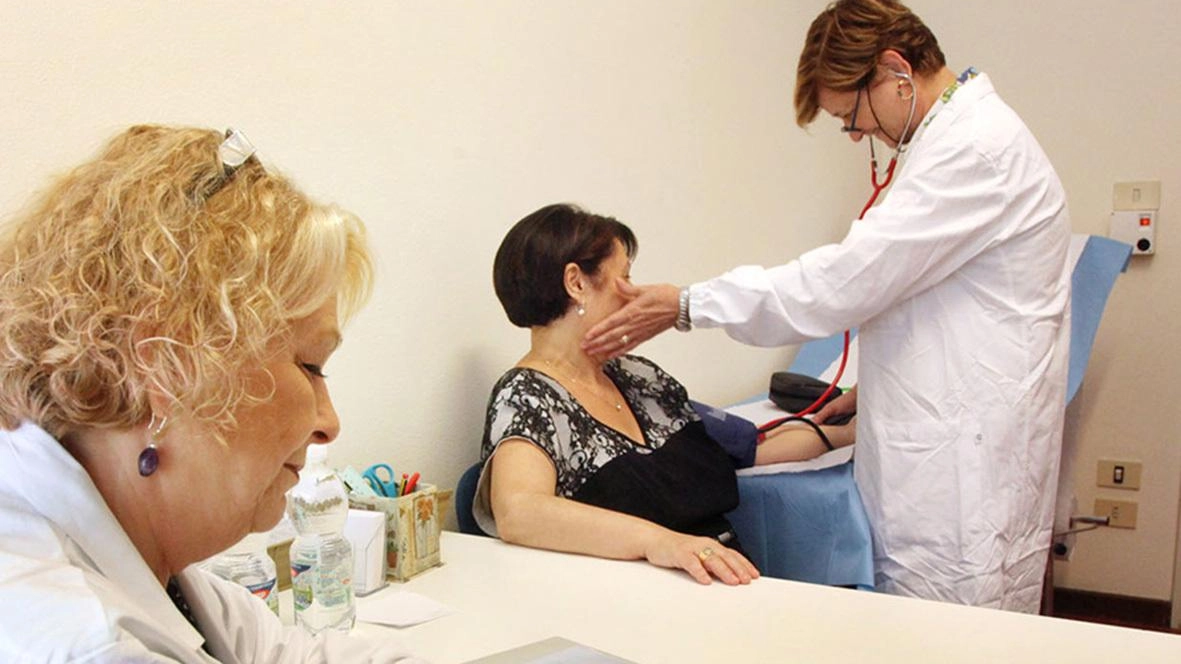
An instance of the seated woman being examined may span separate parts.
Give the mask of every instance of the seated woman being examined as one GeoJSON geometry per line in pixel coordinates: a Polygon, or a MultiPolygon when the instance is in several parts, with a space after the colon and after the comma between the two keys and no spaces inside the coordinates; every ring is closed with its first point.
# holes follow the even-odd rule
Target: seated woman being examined
{"type": "MultiPolygon", "coordinates": [[[[808,427],[782,429],[754,449],[728,451],[710,437],[682,385],[649,360],[631,355],[605,362],[584,353],[579,345],[587,329],[626,304],[617,284],[628,279],[638,241],[623,223],[567,205],[550,205],[523,218],[506,235],[494,259],[494,288],[512,324],[531,329],[531,348],[493,387],[482,445],[483,462],[473,512],[482,529],[511,543],[618,559],[644,559],[658,566],[683,569],[699,582],[748,583],[760,573],[742,554],[740,544],[724,514],[739,504],[735,466],[810,458],[827,449],[819,435],[808,427]]],[[[853,426],[822,427],[832,446],[853,443],[853,426]]]]}
{"type": "Polygon", "coordinates": [[[329,443],[340,431],[323,371],[340,340],[339,321],[361,306],[371,287],[370,261],[360,220],[340,209],[313,203],[286,179],[264,168],[241,133],[138,125],[115,137],[95,158],[60,177],[0,234],[0,590],[0,662],[361,662],[405,660],[402,649],[329,632],[315,637],[281,623],[261,599],[193,565],[278,522],[310,445],[329,443]]]}

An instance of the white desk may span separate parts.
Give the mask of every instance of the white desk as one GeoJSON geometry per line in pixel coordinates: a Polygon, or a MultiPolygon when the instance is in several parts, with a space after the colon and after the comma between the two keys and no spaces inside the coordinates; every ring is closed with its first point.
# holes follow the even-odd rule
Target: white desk
{"type": "Polygon", "coordinates": [[[372,636],[394,632],[418,654],[437,664],[457,663],[553,636],[561,636],[643,664],[802,662],[1103,662],[1181,662],[1181,636],[924,601],[768,578],[744,587],[700,586],[682,572],[659,569],[642,562],[618,562],[511,546],[494,539],[445,532],[441,543],[444,565],[379,592],[384,593],[407,589],[450,605],[456,614],[402,630],[360,623],[357,631],[372,636]]]}

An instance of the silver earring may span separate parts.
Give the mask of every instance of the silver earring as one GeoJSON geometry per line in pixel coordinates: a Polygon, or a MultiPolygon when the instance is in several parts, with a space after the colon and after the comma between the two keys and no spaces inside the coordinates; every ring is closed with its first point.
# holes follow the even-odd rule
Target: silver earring
{"type": "Polygon", "coordinates": [[[138,459],[138,469],[140,476],[147,477],[151,475],[158,469],[159,459],[157,441],[167,422],[167,417],[162,417],[157,425],[157,416],[153,414],[152,419],[148,426],[149,432],[149,443],[140,453],[138,459]]]}
{"type": "Polygon", "coordinates": [[[585,316],[586,312],[584,305],[580,302],[577,310],[577,314],[580,316],[585,316]]]}

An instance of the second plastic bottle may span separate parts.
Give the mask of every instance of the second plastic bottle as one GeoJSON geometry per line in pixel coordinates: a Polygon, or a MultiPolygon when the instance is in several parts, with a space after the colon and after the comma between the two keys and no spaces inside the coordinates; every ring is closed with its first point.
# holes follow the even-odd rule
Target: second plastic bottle
{"type": "Polygon", "coordinates": [[[355,603],[352,586],[353,556],[352,548],[343,531],[348,514],[348,498],[346,488],[333,469],[326,465],[327,451],[324,445],[312,445],[308,447],[306,464],[300,473],[299,483],[288,493],[288,515],[298,534],[290,548],[291,575],[296,623],[313,634],[329,628],[348,633],[355,621],[355,603]]]}
{"type": "Polygon", "coordinates": [[[266,535],[261,533],[252,533],[212,560],[209,567],[210,571],[223,578],[244,586],[253,594],[263,600],[275,614],[279,614],[279,595],[276,587],[277,575],[274,563],[266,553],[266,535]]]}

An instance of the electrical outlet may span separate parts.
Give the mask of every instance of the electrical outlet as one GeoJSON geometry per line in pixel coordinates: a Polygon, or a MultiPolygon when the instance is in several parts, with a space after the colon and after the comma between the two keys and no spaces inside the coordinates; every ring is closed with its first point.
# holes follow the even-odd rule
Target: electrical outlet
{"type": "Polygon", "coordinates": [[[1095,499],[1094,515],[1110,517],[1109,527],[1134,529],[1137,523],[1138,503],[1131,501],[1124,501],[1104,499],[1095,499]]]}
{"type": "Polygon", "coordinates": [[[1097,486],[1133,490],[1138,490],[1140,486],[1142,466],[1140,462],[1120,460],[1112,460],[1102,459],[1098,461],[1096,482],[1097,486]]]}

